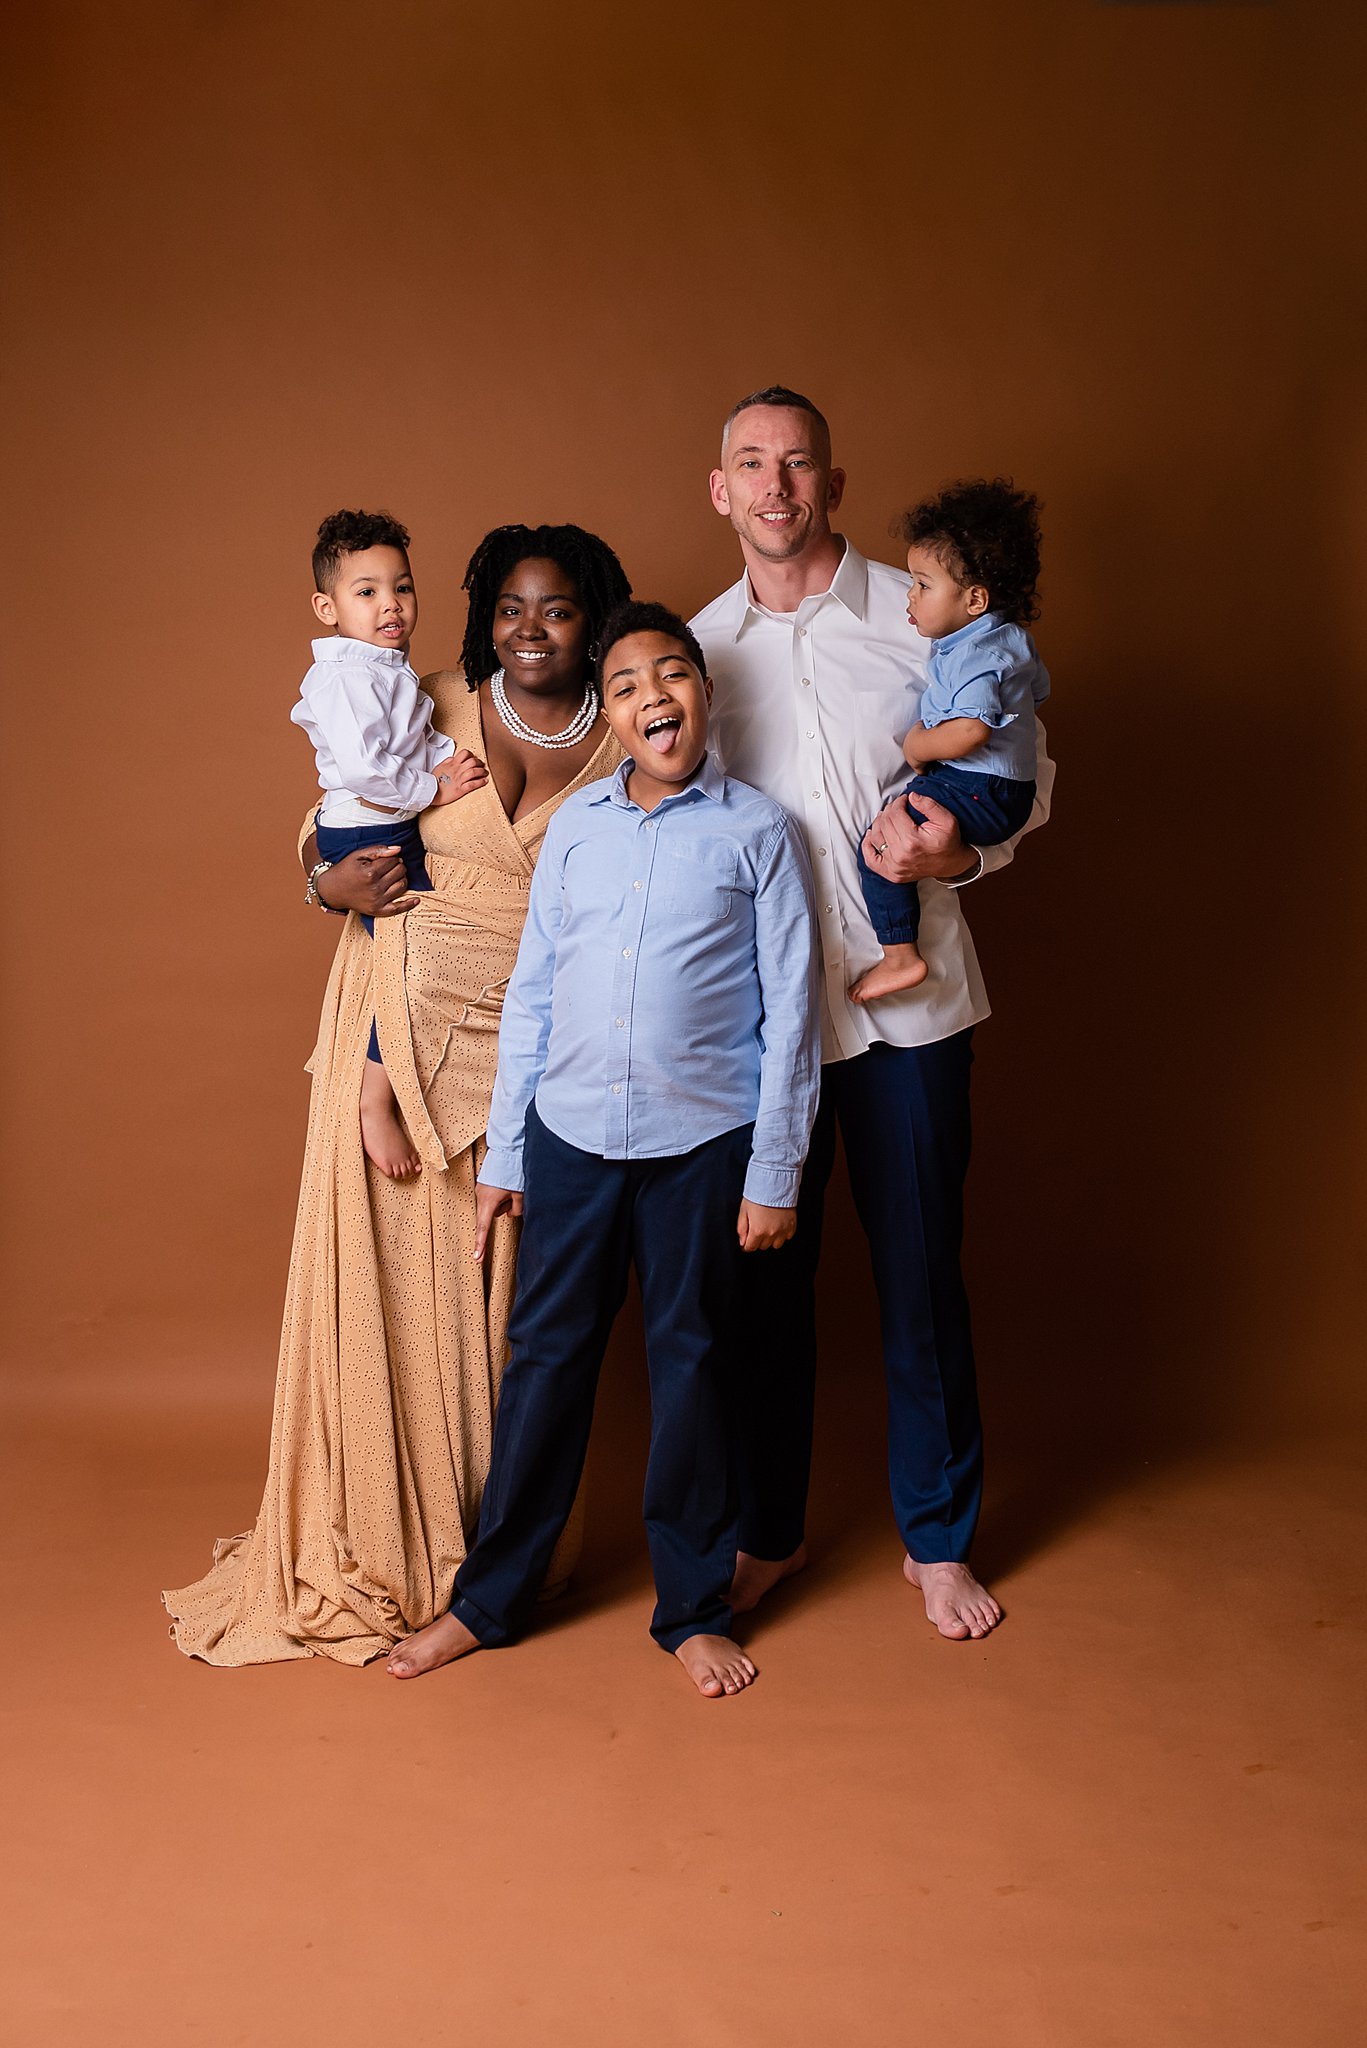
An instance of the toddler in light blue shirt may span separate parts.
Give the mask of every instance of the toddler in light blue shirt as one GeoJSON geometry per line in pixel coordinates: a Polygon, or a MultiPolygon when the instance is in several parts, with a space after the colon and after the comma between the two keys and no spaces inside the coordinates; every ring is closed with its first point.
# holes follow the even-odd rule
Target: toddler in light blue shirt
{"type": "MultiPolygon", "coordinates": [[[[933,644],[919,718],[902,741],[905,758],[917,772],[906,788],[912,818],[923,821],[913,802],[917,792],[929,796],[954,814],[965,843],[978,847],[998,844],[1024,829],[1036,792],[1035,708],[1049,695],[1049,676],[1025,627],[1037,614],[1036,592],[1040,557],[1037,498],[1000,479],[956,483],[910,510],[903,524],[909,574],[908,619],[933,644]]],[[[859,869],[864,898],[884,958],[851,986],[850,999],[861,1003],[919,985],[929,971],[918,945],[920,918],[919,884],[894,882],[871,868],[860,848],[859,869]]]]}

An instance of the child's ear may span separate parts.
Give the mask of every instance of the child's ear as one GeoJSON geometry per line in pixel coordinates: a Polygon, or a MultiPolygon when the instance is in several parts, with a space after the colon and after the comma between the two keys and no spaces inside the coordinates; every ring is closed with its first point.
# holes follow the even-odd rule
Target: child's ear
{"type": "Polygon", "coordinates": [[[970,617],[980,616],[990,608],[990,594],[986,587],[980,584],[969,585],[966,595],[966,604],[970,617]]]}
{"type": "Polygon", "coordinates": [[[326,625],[335,627],[337,623],[337,615],[334,601],[329,593],[316,590],[312,594],[312,605],[317,618],[326,625]]]}
{"type": "Polygon", "coordinates": [[[710,708],[713,697],[713,684],[710,677],[705,672],[702,679],[704,688],[706,701],[710,708]]]}

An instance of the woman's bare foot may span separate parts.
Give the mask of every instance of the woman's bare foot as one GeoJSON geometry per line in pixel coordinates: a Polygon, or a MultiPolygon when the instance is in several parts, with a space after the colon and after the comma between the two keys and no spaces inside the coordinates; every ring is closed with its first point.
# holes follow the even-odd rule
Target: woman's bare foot
{"type": "Polygon", "coordinates": [[[392,1676],[403,1679],[425,1674],[483,1647],[478,1639],[449,1611],[424,1628],[395,1646],[388,1657],[386,1667],[392,1676]]]}
{"type": "Polygon", "coordinates": [[[922,1592],[927,1617],[946,1638],[957,1640],[978,1639],[987,1635],[1002,1619],[1001,1608],[964,1564],[950,1562],[925,1564],[916,1562],[907,1554],[903,1567],[905,1578],[922,1592]]]}
{"type": "Polygon", "coordinates": [[[915,944],[908,942],[884,946],[882,960],[858,978],[849,990],[850,1001],[861,1003],[916,986],[928,975],[928,965],[915,944]]]}
{"type": "Polygon", "coordinates": [[[764,1595],[780,1582],[803,1569],[808,1559],[804,1542],[788,1558],[780,1560],[762,1559],[743,1552],[738,1552],[736,1568],[730,1592],[730,1603],[734,1614],[752,1611],[764,1595]]]}
{"type": "Polygon", "coordinates": [[[366,1059],[360,1096],[360,1123],[365,1152],[372,1162],[389,1177],[400,1180],[416,1176],[421,1170],[421,1161],[401,1122],[393,1090],[382,1064],[372,1059],[366,1059]]]}
{"type": "Polygon", "coordinates": [[[753,1683],[757,1675],[756,1668],[729,1637],[700,1634],[687,1639],[674,1653],[705,1698],[718,1698],[739,1693],[753,1683]]]}

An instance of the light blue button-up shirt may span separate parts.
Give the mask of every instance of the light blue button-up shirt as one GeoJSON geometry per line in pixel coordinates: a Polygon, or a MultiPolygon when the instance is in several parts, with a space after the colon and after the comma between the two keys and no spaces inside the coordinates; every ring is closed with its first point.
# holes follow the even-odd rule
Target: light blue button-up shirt
{"type": "Polygon", "coordinates": [[[519,1191],[523,1186],[523,1131],[530,1102],[552,1133],[581,1150],[609,1159],[644,1159],[680,1154],[753,1120],[755,1129],[744,1194],[755,1203],[794,1206],[817,1100],[820,1054],[809,872],[800,835],[780,806],[720,770],[709,755],[692,782],[647,814],[628,795],[629,761],[612,777],[573,794],[552,818],[535,870],[524,931],[504,1006],[482,1183],[519,1191]]]}
{"type": "Polygon", "coordinates": [[[920,704],[920,722],[928,729],[951,718],[976,718],[992,729],[990,739],[952,764],[958,768],[1025,781],[1036,779],[1035,708],[1049,697],[1050,679],[1027,630],[990,611],[956,631],[933,642],[929,662],[929,680],[920,704]]]}

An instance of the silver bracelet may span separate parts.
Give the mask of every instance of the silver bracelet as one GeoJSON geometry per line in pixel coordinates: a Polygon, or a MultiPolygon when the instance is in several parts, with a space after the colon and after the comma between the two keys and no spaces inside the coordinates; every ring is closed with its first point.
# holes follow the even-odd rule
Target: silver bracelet
{"type": "Polygon", "coordinates": [[[319,877],[329,871],[335,863],[324,860],[319,862],[309,871],[306,884],[305,900],[306,906],[318,908],[328,914],[346,916],[347,912],[324,901],[318,891],[317,885],[319,877]]]}

